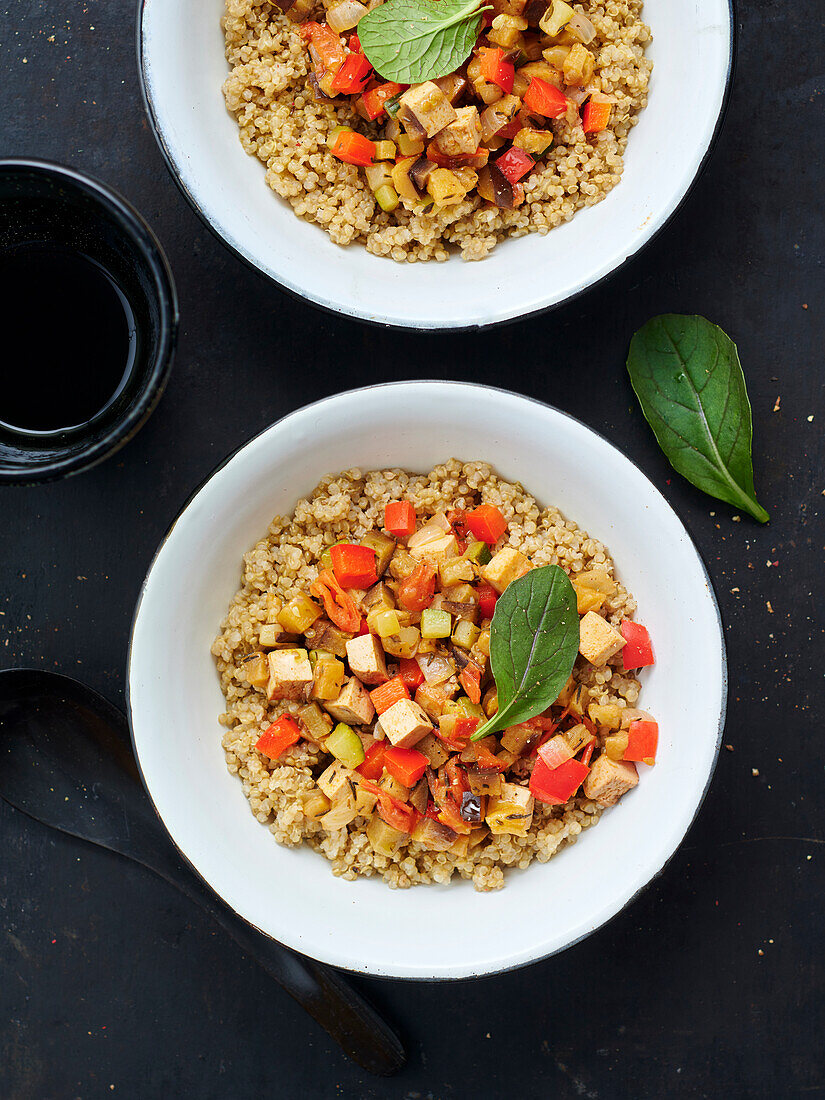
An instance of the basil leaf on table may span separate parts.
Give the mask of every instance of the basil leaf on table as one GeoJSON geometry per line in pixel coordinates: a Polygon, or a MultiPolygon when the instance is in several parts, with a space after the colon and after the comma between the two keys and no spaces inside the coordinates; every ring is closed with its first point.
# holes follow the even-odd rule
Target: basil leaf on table
{"type": "Polygon", "coordinates": [[[659,444],[674,469],[703,492],[744,510],[761,523],[769,521],[769,513],[756,501],[752,462],[752,415],[745,382],[736,346],[721,329],[703,318],[668,314],[653,318],[632,338],[627,364],[632,386],[659,444]]]}
{"type": "Polygon", "coordinates": [[[496,604],[491,630],[490,653],[492,670],[498,694],[498,712],[474,733],[474,741],[540,714],[556,700],[570,676],[578,651],[580,638],[576,596],[567,574],[558,566],[537,567],[509,584],[496,604]]]}
{"type": "Polygon", "coordinates": [[[408,84],[419,83],[447,75],[460,67],[470,54],[480,33],[481,15],[480,0],[387,0],[359,20],[357,31],[362,50],[377,72],[385,79],[408,84]]]}

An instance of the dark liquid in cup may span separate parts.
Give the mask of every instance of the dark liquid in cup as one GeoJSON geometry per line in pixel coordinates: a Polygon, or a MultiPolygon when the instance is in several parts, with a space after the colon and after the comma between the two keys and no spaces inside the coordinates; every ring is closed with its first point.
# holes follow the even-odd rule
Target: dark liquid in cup
{"type": "Polygon", "coordinates": [[[134,364],[136,349],[135,321],[128,301],[102,266],[79,253],[46,245],[31,244],[0,253],[0,419],[4,426],[30,432],[52,432],[84,425],[113,402],[125,385],[134,364]]]}

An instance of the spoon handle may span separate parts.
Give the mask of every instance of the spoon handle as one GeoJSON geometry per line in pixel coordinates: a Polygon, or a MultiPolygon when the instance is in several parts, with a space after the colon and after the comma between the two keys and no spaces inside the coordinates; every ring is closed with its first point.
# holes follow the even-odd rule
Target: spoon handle
{"type": "Polygon", "coordinates": [[[406,1053],[398,1036],[348,980],[332,968],[295,953],[246,922],[205,887],[194,872],[182,862],[170,844],[153,846],[143,843],[140,861],[196,903],[223,927],[249,957],[254,959],[338,1044],[347,1056],[372,1075],[388,1076],[398,1071],[406,1062],[406,1053]]]}

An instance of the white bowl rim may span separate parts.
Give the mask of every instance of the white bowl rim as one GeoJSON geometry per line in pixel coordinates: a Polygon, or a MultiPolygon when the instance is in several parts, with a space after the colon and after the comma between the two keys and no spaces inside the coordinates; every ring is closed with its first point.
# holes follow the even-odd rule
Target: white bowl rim
{"type": "Polygon", "coordinates": [[[430,975],[391,972],[372,968],[369,964],[349,965],[342,961],[311,955],[292,944],[283,945],[318,962],[355,974],[394,980],[424,982],[440,982],[475,979],[514,971],[552,957],[585,940],[625,911],[662,874],[681,846],[697,818],[710,788],[718,764],[726,721],[729,686],[727,654],[724,627],[714,586],[705,562],[694,540],[675,510],[644,471],[604,435],[575,416],[538,399],[505,388],[452,380],[419,379],[374,384],[329,395],[292,410],[253,435],[224,458],[196,487],[181,507],[158,544],[140,588],[130,629],[126,669],[125,702],[132,750],[144,788],[160,821],[180,856],[204,885],[239,917],[267,938],[277,939],[247,918],[212,887],[171,833],[154,799],[141,762],[135,730],[132,702],[132,668],[136,628],[152,571],[180,519],[215,476],[246,449],[267,433],[300,415],[345,397],[378,390],[433,385],[446,385],[468,389],[490,391],[536,404],[571,421],[596,437],[634,467],[676,522],[704,575],[708,594],[718,627],[720,651],[720,705],[714,749],[705,781],[692,814],[678,837],[646,880],[608,912],[603,912],[592,926],[580,935],[544,953],[482,970],[430,975]]]}
{"type": "Polygon", "coordinates": [[[737,49],[738,33],[734,0],[726,0],[728,11],[728,59],[724,86],[716,119],[693,175],[680,194],[677,189],[669,206],[651,220],[634,245],[618,263],[600,270],[592,280],[574,291],[524,312],[510,311],[505,315],[487,320],[452,324],[439,322],[427,325],[408,318],[378,318],[355,303],[336,305],[313,294],[311,290],[292,283],[262,267],[245,247],[211,218],[184,178],[183,166],[167,141],[157,115],[148,78],[144,45],[144,15],[148,0],[138,0],[136,41],[138,78],[144,108],[150,127],[167,168],[181,193],[207,228],[245,265],[267,278],[288,294],[334,316],[346,316],[380,328],[401,329],[423,332],[456,332],[497,327],[536,317],[574,301],[620,272],[660,236],[686,203],[709,161],[724,123],[731,97],[737,49]]]}

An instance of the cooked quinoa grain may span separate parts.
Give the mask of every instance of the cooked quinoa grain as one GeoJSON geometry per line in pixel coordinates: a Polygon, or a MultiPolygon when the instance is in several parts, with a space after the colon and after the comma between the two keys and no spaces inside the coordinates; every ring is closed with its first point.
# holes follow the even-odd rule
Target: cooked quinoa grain
{"type": "MultiPolygon", "coordinates": [[[[411,841],[392,858],[376,854],[367,837],[364,817],[330,834],[304,815],[300,794],[312,790],[317,773],[331,758],[302,740],[274,762],[253,747],[265,729],[281,714],[298,712],[300,702],[271,702],[247,682],[242,660],[257,649],[260,626],[274,622],[285,601],[307,590],[318,574],[320,554],[337,541],[358,539],[383,525],[384,507],[391,500],[412,500],[420,519],[442,511],[470,509],[481,503],[497,505],[509,524],[503,543],[529,556],[533,565],[559,564],[570,576],[598,566],[613,575],[615,569],[607,549],[552,507],[542,508],[520,484],[500,480],[487,463],[450,460],[422,476],[396,469],[366,472],[354,469],[325,477],[309,498],[298,501],[292,516],[274,518],[266,535],[244,557],[242,583],[227,612],[212,648],[226,701],[226,712],[219,718],[224,730],[222,743],[229,772],[238,776],[253,813],[281,844],[292,846],[305,842],[331,861],[333,874],[351,880],[378,875],[393,889],[425,883],[447,883],[457,873],[483,891],[503,887],[506,867],[526,867],[534,860],[544,862],[598,820],[601,807],[579,794],[564,806],[550,806],[537,801],[528,834],[491,836],[487,842],[465,855],[425,850],[411,841]]],[[[639,680],[622,670],[621,659],[597,669],[578,659],[573,676],[585,689],[587,702],[634,708],[639,695],[639,680]]],[[[637,605],[620,581],[601,611],[613,626],[632,615],[637,605]]]]}
{"type": "Polygon", "coordinates": [[[341,162],[328,151],[328,136],[336,125],[352,126],[373,139],[380,138],[379,126],[359,118],[347,99],[317,103],[307,82],[311,62],[297,29],[271,0],[227,0],[223,23],[230,74],[223,87],[227,107],[236,117],[244,150],[265,163],[267,184],[290,203],[298,216],[320,225],[338,245],[362,242],[369,252],[401,262],[444,261],[457,247],[465,260],[483,259],[502,238],[536,232],[542,234],[571,219],[580,208],[600,202],[620,180],[628,135],[645,103],[652,64],[643,53],[652,33],[641,20],[642,0],[594,0],[573,6],[592,21],[597,35],[590,47],[595,56],[595,72],[587,88],[614,99],[608,128],[586,136],[579,121],[555,120],[555,140],[544,162],[524,180],[524,204],[513,210],[499,209],[472,192],[463,201],[434,213],[414,213],[399,206],[392,214],[381,211],[360,169],[341,162]]]}

